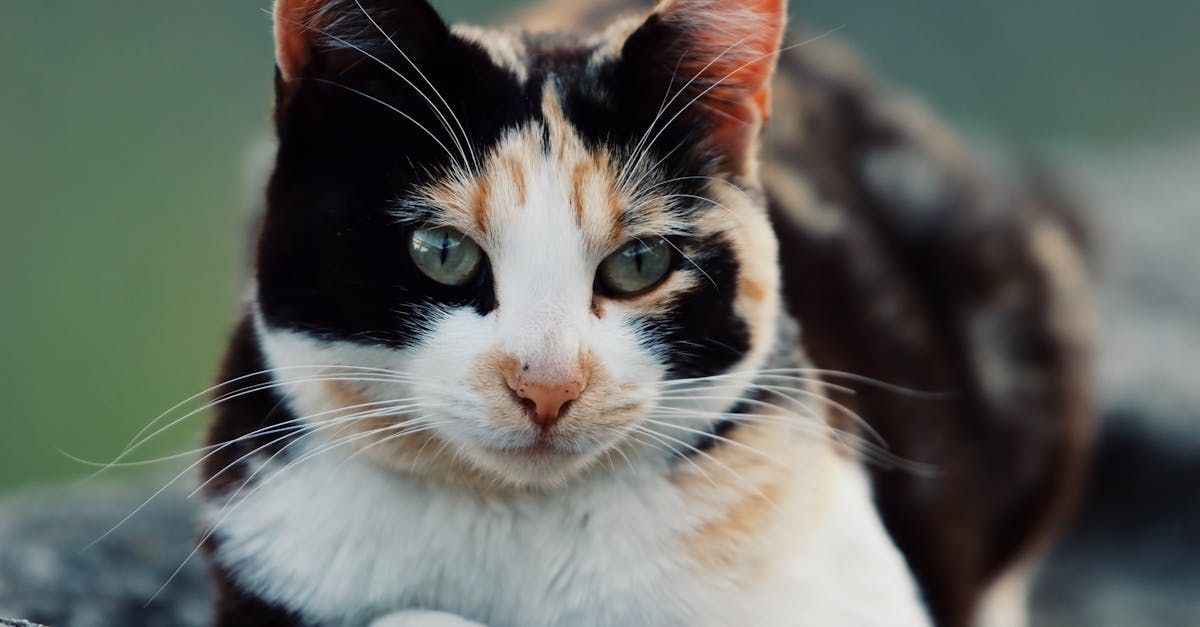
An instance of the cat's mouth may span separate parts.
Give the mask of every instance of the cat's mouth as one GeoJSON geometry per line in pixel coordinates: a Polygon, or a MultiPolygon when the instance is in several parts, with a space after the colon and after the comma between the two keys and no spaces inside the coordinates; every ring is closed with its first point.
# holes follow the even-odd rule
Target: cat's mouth
{"type": "Polygon", "coordinates": [[[526,441],[500,446],[481,446],[483,450],[492,455],[534,459],[564,459],[587,454],[578,445],[574,445],[566,441],[560,436],[537,435],[530,438],[526,441]]]}

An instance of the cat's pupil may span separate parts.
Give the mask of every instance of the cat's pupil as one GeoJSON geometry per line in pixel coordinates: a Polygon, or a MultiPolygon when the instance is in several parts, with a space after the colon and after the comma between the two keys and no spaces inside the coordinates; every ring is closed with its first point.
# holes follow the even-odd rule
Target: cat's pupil
{"type": "Polygon", "coordinates": [[[451,244],[450,243],[450,238],[448,233],[443,233],[443,237],[440,250],[440,261],[442,265],[445,265],[448,259],[451,244]]]}

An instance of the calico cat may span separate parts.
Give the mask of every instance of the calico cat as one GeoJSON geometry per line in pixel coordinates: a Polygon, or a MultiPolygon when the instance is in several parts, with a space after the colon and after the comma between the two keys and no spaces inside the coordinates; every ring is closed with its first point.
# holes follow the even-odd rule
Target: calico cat
{"type": "Polygon", "coordinates": [[[1083,236],[1060,199],[1038,182],[1004,181],[978,167],[946,131],[910,101],[877,88],[846,53],[822,41],[785,46],[783,0],[675,0],[557,5],[528,17],[526,30],[449,27],[424,0],[278,0],[275,7],[277,156],[257,237],[252,295],[224,360],[222,395],[203,469],[205,546],[218,589],[217,625],[1019,625],[1029,572],[1070,505],[1086,455],[1091,412],[1083,236]]]}

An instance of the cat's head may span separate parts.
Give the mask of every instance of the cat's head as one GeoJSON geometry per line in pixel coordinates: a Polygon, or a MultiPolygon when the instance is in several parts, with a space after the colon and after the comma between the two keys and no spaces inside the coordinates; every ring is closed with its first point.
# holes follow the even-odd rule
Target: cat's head
{"type": "Polygon", "coordinates": [[[291,409],[315,422],[329,421],[329,437],[356,437],[364,455],[397,467],[429,471],[450,464],[506,484],[541,485],[561,482],[613,455],[661,457],[699,443],[739,400],[751,371],[762,367],[776,333],[779,282],[776,248],[757,178],[756,151],[769,100],[768,86],[785,21],[783,0],[673,0],[585,37],[449,27],[424,0],[279,0],[276,7],[278,155],[257,251],[256,322],[267,361],[287,381],[291,409]]]}

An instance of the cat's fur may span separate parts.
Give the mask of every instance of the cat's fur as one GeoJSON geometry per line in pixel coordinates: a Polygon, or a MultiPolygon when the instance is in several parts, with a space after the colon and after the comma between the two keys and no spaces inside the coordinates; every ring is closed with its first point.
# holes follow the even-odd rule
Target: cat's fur
{"type": "Polygon", "coordinates": [[[219,591],[218,625],[310,624],[673,625],[683,624],[944,625],[1021,621],[1023,579],[1072,497],[1086,448],[1088,424],[1086,285],[1078,231],[1051,194],[986,176],[942,128],[911,103],[877,89],[845,55],[827,46],[801,46],[776,56],[786,17],[779,0],[672,0],[657,6],[559,6],[530,20],[535,31],[448,29],[423,0],[281,0],[276,6],[278,155],[258,240],[253,297],[233,340],[221,377],[233,381],[209,435],[216,448],[205,461],[207,542],[219,591]],[[407,232],[428,224],[453,226],[481,244],[489,265],[464,289],[426,280],[406,256],[407,232]],[[650,291],[619,299],[596,288],[595,266],[625,240],[659,235],[676,249],[672,274],[650,291]],[[581,391],[550,431],[536,429],[518,397],[525,380],[569,382],[581,391]],[[592,30],[588,36],[555,35],[564,28],[592,30]]]}

